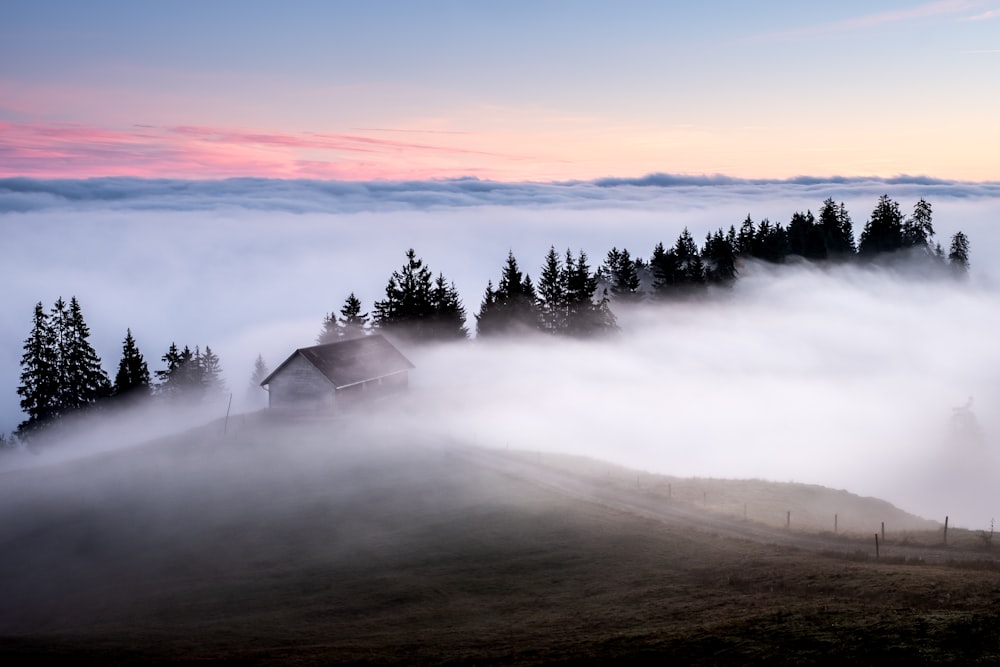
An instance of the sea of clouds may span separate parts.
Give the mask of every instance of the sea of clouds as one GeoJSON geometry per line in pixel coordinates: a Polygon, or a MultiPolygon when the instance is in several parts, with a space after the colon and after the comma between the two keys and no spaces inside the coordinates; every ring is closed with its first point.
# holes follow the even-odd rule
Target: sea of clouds
{"type": "Polygon", "coordinates": [[[0,295],[0,432],[10,432],[21,419],[16,392],[22,343],[29,332],[34,304],[77,295],[107,371],[113,376],[127,327],[154,371],[169,344],[210,346],[219,354],[238,409],[242,406],[255,357],[261,353],[272,369],[295,348],[313,343],[326,313],[338,310],[352,290],[369,310],[409,248],[458,286],[471,326],[488,279],[496,282],[509,249],[536,279],[547,248],[585,250],[596,268],[612,245],[647,258],[658,241],[670,246],[685,226],[700,240],[710,231],[764,218],[786,223],[794,211],[817,210],[827,196],[846,203],[858,234],[880,195],[889,194],[908,212],[920,196],[932,202],[937,239],[946,247],[953,232],[963,230],[972,242],[970,279],[956,282],[850,267],[746,265],[735,288],[707,302],[617,310],[622,331],[615,340],[593,343],[554,340],[408,350],[417,365],[411,382],[418,395],[435,396],[437,429],[486,444],[572,451],[655,471],[683,475],[750,477],[818,483],[883,497],[931,517],[961,506],[967,525],[985,526],[1000,507],[994,485],[970,479],[962,463],[972,456],[991,482],[996,425],[1000,277],[995,259],[1000,255],[1000,184],[957,183],[924,178],[761,181],[657,175],[642,178],[554,184],[485,182],[473,179],[396,183],[364,183],[239,179],[208,181],[105,179],[70,181],[0,179],[0,223],[6,284],[0,295]],[[984,436],[972,451],[949,432],[952,409],[971,398],[984,436]]]}

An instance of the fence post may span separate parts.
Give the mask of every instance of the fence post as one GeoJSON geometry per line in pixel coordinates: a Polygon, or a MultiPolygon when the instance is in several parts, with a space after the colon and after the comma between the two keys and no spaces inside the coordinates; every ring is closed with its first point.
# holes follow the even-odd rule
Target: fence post
{"type": "Polygon", "coordinates": [[[947,544],[948,524],[949,518],[947,515],[945,518],[944,526],[944,530],[943,537],[944,545],[948,545],[947,544]]]}
{"type": "Polygon", "coordinates": [[[879,536],[877,532],[875,535],[875,541],[876,559],[879,559],[879,536]]]}

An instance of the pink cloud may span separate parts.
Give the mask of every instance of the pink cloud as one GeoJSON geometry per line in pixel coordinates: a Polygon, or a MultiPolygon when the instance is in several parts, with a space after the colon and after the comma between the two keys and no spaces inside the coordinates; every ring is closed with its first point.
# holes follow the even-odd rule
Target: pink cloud
{"type": "MultiPolygon", "coordinates": [[[[445,142],[426,143],[388,139],[362,134],[295,133],[197,126],[166,127],[135,125],[125,129],[112,129],[75,123],[14,122],[0,120],[0,176],[68,177],[117,176],[215,178],[247,175],[286,178],[331,178],[352,180],[451,177],[481,173],[500,180],[517,178],[511,168],[523,158],[445,142]]],[[[460,138],[444,137],[454,142],[460,138]]]]}

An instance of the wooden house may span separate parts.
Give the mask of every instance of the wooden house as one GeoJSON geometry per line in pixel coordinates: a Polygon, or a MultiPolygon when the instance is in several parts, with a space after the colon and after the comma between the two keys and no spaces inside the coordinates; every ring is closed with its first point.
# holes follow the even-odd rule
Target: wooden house
{"type": "Polygon", "coordinates": [[[371,335],[352,339],[297,349],[259,384],[269,392],[269,408],[336,408],[359,400],[372,399],[406,387],[408,383],[408,372],[415,366],[381,335],[371,335]]]}

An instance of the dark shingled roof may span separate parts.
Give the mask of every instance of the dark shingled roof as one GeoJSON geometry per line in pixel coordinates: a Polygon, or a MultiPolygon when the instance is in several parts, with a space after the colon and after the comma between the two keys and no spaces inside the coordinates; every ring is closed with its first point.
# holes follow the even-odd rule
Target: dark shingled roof
{"type": "Polygon", "coordinates": [[[413,364],[407,359],[387,340],[381,335],[376,334],[358,338],[298,349],[261,382],[261,386],[269,384],[270,380],[297,355],[301,355],[318,369],[337,389],[366,381],[383,377],[414,368],[413,364]]]}

